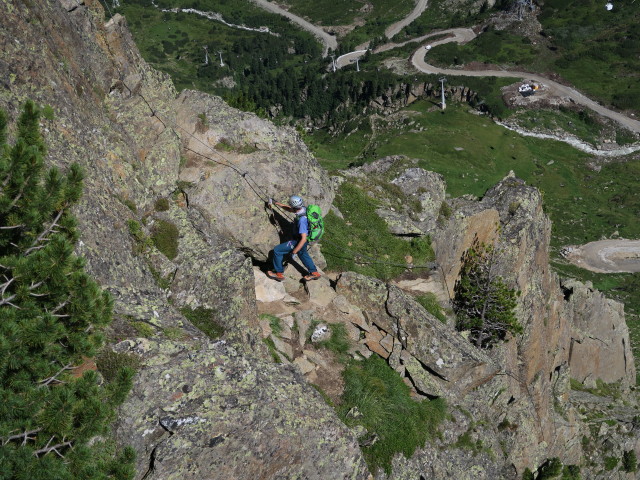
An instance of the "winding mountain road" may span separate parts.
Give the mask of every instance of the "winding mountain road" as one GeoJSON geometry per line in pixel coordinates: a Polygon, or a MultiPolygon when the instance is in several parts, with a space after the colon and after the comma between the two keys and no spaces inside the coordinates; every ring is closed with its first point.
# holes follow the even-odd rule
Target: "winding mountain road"
{"type": "MultiPolygon", "coordinates": [[[[534,81],[543,84],[554,96],[566,97],[576,103],[586,107],[605,117],[612,119],[632,131],[640,134],[640,121],[628,117],[618,112],[606,108],[572,88],[561,84],[537,74],[524,72],[501,70],[486,70],[474,71],[459,69],[449,69],[441,68],[428,64],[425,59],[428,49],[420,48],[411,56],[411,62],[414,67],[425,73],[431,74],[461,76],[481,77],[485,76],[513,78],[521,78],[534,81]]],[[[453,42],[464,44],[475,38],[476,34],[470,29],[453,29],[449,31],[453,36],[433,42],[431,47],[447,43],[453,42]]]]}
{"type": "Polygon", "coordinates": [[[336,50],[337,48],[337,40],[335,36],[327,33],[321,28],[314,25],[300,17],[294,14],[289,12],[281,7],[266,0],[250,0],[260,7],[270,12],[284,16],[288,18],[292,21],[318,38],[324,46],[323,57],[326,57],[329,49],[336,50]]]}
{"type": "MultiPolygon", "coordinates": [[[[429,74],[480,77],[487,76],[509,78],[522,78],[543,84],[548,93],[555,96],[568,98],[575,103],[586,107],[605,117],[612,119],[633,132],[640,133],[640,121],[628,117],[618,112],[609,109],[588,98],[573,88],[566,86],[535,73],[501,70],[483,70],[475,71],[460,69],[449,69],[436,67],[426,62],[425,58],[429,49],[419,47],[411,58],[411,64],[420,71],[429,74]]],[[[327,55],[329,49],[337,50],[337,38],[300,17],[266,0],[251,0],[260,7],[271,12],[285,16],[318,38],[324,45],[323,57],[327,55]]],[[[470,28],[454,28],[430,33],[422,37],[398,44],[388,43],[376,49],[376,53],[405,45],[410,42],[423,41],[435,35],[448,35],[447,37],[432,42],[430,47],[452,42],[463,44],[472,40],[478,35],[470,28]]],[[[407,25],[416,19],[428,7],[428,0],[417,0],[414,10],[405,18],[387,28],[385,35],[390,39],[407,25]]],[[[352,63],[366,53],[366,48],[345,54],[339,57],[336,63],[337,68],[341,68],[352,63]]]]}
{"type": "Polygon", "coordinates": [[[418,0],[412,12],[408,16],[397,22],[388,27],[385,31],[385,35],[389,40],[398,33],[405,27],[411,23],[419,17],[428,6],[428,0],[418,0]]]}

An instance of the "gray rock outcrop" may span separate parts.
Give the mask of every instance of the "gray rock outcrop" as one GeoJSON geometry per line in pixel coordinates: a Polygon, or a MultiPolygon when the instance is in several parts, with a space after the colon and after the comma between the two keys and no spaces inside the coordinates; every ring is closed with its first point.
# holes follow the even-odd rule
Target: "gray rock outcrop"
{"type": "MultiPolygon", "coordinates": [[[[108,334],[111,341],[121,340],[115,350],[140,356],[143,366],[135,378],[133,389],[119,414],[115,438],[120,445],[132,445],[138,453],[136,478],[258,478],[367,478],[368,473],[356,440],[322,399],[292,367],[271,364],[257,317],[253,272],[247,251],[260,255],[256,238],[270,247],[278,239],[265,214],[248,206],[243,177],[220,176],[229,189],[212,195],[222,205],[241,205],[245,211],[233,223],[198,198],[206,183],[196,177],[193,185],[180,184],[181,157],[186,157],[185,169],[194,169],[185,147],[199,148],[178,126],[193,132],[200,112],[211,122],[213,133],[198,133],[200,139],[229,146],[234,163],[268,185],[269,195],[283,200],[291,193],[300,193],[328,208],[331,198],[327,179],[291,129],[280,130],[252,115],[233,110],[218,99],[189,92],[178,97],[169,77],[149,67],[142,59],[122,17],[117,15],[106,23],[99,1],[67,2],[44,0],[37,2],[0,2],[0,105],[13,125],[25,98],[50,107],[54,114],[41,119],[44,140],[48,147],[47,163],[64,168],[74,161],[82,165],[86,175],[83,198],[75,210],[81,235],[76,251],[87,261],[87,271],[113,295],[115,320],[108,334]],[[184,309],[210,311],[211,319],[224,328],[222,340],[214,344],[183,316],[184,309]],[[202,101],[202,106],[192,111],[189,102],[202,101]],[[237,240],[241,230],[248,243],[237,240]],[[162,234],[161,225],[171,227],[162,234]]],[[[201,176],[220,174],[216,166],[203,165],[201,176]]]]}
{"type": "Polygon", "coordinates": [[[624,317],[624,307],[621,303],[608,299],[591,287],[574,280],[562,281],[562,288],[565,295],[565,314],[573,319],[571,333],[571,341],[568,361],[572,377],[589,386],[595,386],[596,379],[608,384],[619,382],[624,390],[636,384],[636,372],[629,340],[629,332],[624,317]]]}
{"type": "MultiPolygon", "coordinates": [[[[395,456],[392,478],[513,478],[557,455],[564,462],[584,465],[584,478],[613,478],[603,466],[604,453],[640,452],[634,404],[626,405],[635,374],[622,307],[577,282],[560,283],[548,264],[550,223],[543,211],[541,193],[510,174],[478,201],[466,198],[451,200],[451,216],[438,216],[444,197],[443,179],[402,158],[390,157],[351,172],[395,184],[407,206],[413,198],[426,215],[421,219],[411,210],[383,205],[384,213],[403,222],[397,234],[432,233],[440,273],[429,278],[451,297],[461,266],[461,257],[476,240],[496,246],[495,271],[519,291],[517,316],[525,331],[487,352],[477,349],[397,287],[350,272],[304,286],[296,273],[289,273],[277,296],[262,294],[256,304],[256,277],[251,260],[264,260],[278,236],[262,205],[263,195],[282,200],[294,192],[328,210],[333,196],[331,182],[292,129],[281,129],[251,114],[236,111],[217,98],[189,90],[178,95],[168,76],[149,67],[140,56],[121,15],[106,22],[98,0],[43,0],[39,2],[0,2],[0,105],[14,122],[24,99],[31,98],[54,111],[41,121],[50,164],[64,168],[75,161],[86,170],[84,196],[75,211],[81,235],[76,251],[87,261],[87,269],[114,297],[115,322],[108,333],[114,351],[137,356],[143,364],[115,425],[118,445],[132,444],[138,453],[136,478],[268,478],[367,479],[369,475],[356,436],[307,382],[322,382],[328,397],[339,400],[341,389],[340,364],[308,341],[316,322],[343,323],[352,345],[349,356],[381,355],[406,381],[416,398],[443,397],[449,401],[452,419],[443,425],[439,439],[418,449],[412,457],[395,456]],[[184,311],[204,309],[225,331],[220,340],[211,340],[184,316],[184,311]],[[570,377],[586,382],[585,388],[617,381],[619,390],[613,401],[591,392],[571,390],[570,377]],[[257,316],[260,308],[282,321],[280,334],[257,316]],[[270,339],[281,364],[274,364],[262,338],[270,339]],[[170,231],[159,238],[162,224],[170,231]]],[[[405,87],[407,103],[433,87],[405,87]]],[[[389,91],[379,104],[390,106],[394,91],[389,91]]],[[[474,94],[461,88],[460,99],[474,94]]]]}
{"type": "Polygon", "coordinates": [[[118,352],[138,355],[145,365],[125,406],[127,414],[120,416],[115,434],[122,439],[135,439],[138,478],[165,480],[216,478],[287,478],[365,480],[369,475],[356,439],[314,389],[303,380],[295,368],[261,362],[243,356],[224,341],[188,345],[133,338],[115,346],[118,352]]]}
{"type": "MultiPolygon", "coordinates": [[[[279,242],[278,229],[269,222],[269,212],[265,208],[265,202],[271,197],[283,203],[293,194],[301,195],[307,204],[319,204],[323,212],[328,212],[333,196],[330,180],[293,129],[278,127],[254,115],[231,108],[221,99],[196,91],[184,90],[176,101],[176,119],[185,151],[186,163],[179,174],[191,206],[199,209],[218,230],[231,239],[234,246],[259,260],[266,260],[270,249],[279,242]]],[[[275,210],[276,219],[283,229],[289,229],[288,224],[279,211],[275,210]]]]}

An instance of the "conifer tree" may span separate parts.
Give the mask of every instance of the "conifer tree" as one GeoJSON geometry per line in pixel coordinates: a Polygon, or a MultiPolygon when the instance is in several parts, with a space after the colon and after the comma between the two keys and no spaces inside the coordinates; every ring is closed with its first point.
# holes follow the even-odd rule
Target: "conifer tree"
{"type": "Polygon", "coordinates": [[[16,141],[11,147],[7,143],[7,117],[0,110],[0,478],[34,480],[132,478],[132,449],[126,449],[115,459],[113,445],[104,443],[116,404],[123,400],[130,386],[132,370],[122,369],[116,381],[99,386],[97,372],[90,370],[81,375],[74,375],[74,370],[85,360],[95,355],[103,340],[100,331],[111,319],[111,300],[85,272],[83,260],[72,254],[78,236],[75,219],[69,210],[82,194],[82,171],[74,164],[65,176],[56,168],[46,169],[43,160],[47,150],[39,131],[39,109],[31,102],[27,102],[17,123],[16,141]]]}
{"type": "Polygon", "coordinates": [[[523,331],[515,316],[516,299],[519,293],[514,289],[508,287],[503,278],[495,273],[495,250],[492,246],[476,243],[465,253],[459,279],[456,285],[453,308],[457,316],[456,329],[470,331],[470,339],[477,347],[488,348],[504,338],[508,332],[516,334],[523,331]]]}

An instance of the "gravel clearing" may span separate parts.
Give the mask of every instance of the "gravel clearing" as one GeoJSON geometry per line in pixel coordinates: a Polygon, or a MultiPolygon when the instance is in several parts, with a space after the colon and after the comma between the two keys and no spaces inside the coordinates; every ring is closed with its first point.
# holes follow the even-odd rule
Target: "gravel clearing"
{"type": "Polygon", "coordinates": [[[616,240],[607,240],[592,242],[581,246],[565,247],[564,254],[569,261],[577,266],[599,273],[631,273],[640,272],[640,240],[633,240],[620,239],[616,240]]]}

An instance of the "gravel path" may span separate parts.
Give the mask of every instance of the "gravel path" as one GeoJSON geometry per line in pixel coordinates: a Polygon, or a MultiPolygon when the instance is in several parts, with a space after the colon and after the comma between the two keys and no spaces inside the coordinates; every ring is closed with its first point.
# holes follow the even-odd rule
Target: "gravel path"
{"type": "Polygon", "coordinates": [[[640,240],[630,240],[620,239],[618,240],[606,240],[593,242],[577,247],[567,247],[565,250],[565,255],[567,259],[576,265],[594,272],[603,273],[619,273],[626,272],[631,273],[640,272],[640,240]]]}
{"type": "Polygon", "coordinates": [[[428,0],[418,0],[414,9],[408,16],[401,20],[395,23],[388,27],[385,31],[385,35],[389,40],[405,27],[411,23],[421,15],[428,5],[428,0]]]}
{"type": "Polygon", "coordinates": [[[327,33],[321,28],[314,25],[300,17],[266,0],[251,0],[262,8],[273,13],[285,16],[295,23],[315,36],[323,43],[324,47],[323,56],[327,56],[329,49],[337,50],[337,41],[336,37],[327,33]]]}

